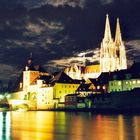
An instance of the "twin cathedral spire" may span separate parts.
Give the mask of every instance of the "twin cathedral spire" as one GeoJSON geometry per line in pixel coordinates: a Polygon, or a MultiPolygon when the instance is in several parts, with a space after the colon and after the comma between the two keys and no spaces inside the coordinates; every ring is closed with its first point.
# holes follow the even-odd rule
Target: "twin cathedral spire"
{"type": "Polygon", "coordinates": [[[109,21],[109,17],[110,16],[106,15],[106,19],[105,28],[104,37],[101,44],[100,56],[100,60],[101,72],[111,72],[123,69],[127,69],[127,62],[125,48],[124,44],[122,40],[120,26],[119,19],[117,18],[116,30],[115,39],[114,41],[111,34],[110,24],[109,21]]]}

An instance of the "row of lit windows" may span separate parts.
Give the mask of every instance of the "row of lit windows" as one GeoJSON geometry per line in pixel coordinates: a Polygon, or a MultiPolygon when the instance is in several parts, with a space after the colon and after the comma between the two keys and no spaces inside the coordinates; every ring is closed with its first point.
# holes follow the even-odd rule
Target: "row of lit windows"
{"type": "Polygon", "coordinates": [[[122,89],[113,89],[110,91],[122,91],[122,89]]]}
{"type": "MultiPolygon", "coordinates": [[[[133,81],[126,81],[125,84],[131,84],[129,85],[134,84],[140,84],[140,80],[136,81],[137,80],[133,81]]],[[[117,82],[113,82],[109,83],[113,86],[114,85],[121,85],[121,81],[117,82]]]]}
{"type": "Polygon", "coordinates": [[[129,85],[134,84],[140,84],[140,80],[136,81],[136,80],[132,81],[126,81],[126,84],[131,84],[129,85]]]}
{"type": "MultiPolygon", "coordinates": [[[[105,84],[103,87],[102,85],[102,89],[106,89],[105,84]]],[[[101,89],[101,86],[97,86],[97,89],[101,89]]]]}
{"type": "MultiPolygon", "coordinates": [[[[65,92],[64,91],[63,93],[67,94],[66,93],[72,93],[72,91],[66,91],[65,89],[65,92]]],[[[63,92],[62,91],[59,91],[59,93],[61,93],[63,92]]],[[[74,91],[73,90],[73,92],[74,92],[74,91]]]]}
{"type": "Polygon", "coordinates": [[[62,88],[77,88],[79,86],[75,86],[73,85],[74,86],[68,85],[64,85],[66,86],[62,85],[62,88]]]}
{"type": "Polygon", "coordinates": [[[117,82],[111,82],[111,84],[110,82],[111,86],[116,85],[121,85],[121,81],[117,82]]]}

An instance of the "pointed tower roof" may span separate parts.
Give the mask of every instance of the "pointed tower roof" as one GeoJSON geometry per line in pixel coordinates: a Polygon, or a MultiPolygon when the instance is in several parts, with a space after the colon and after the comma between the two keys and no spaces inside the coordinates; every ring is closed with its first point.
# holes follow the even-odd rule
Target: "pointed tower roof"
{"type": "Polygon", "coordinates": [[[105,29],[104,36],[104,40],[107,40],[108,41],[112,39],[111,31],[110,27],[109,16],[107,13],[106,18],[105,29]]]}
{"type": "Polygon", "coordinates": [[[117,46],[122,44],[121,30],[120,27],[119,18],[117,18],[116,28],[115,41],[115,45],[117,45],[117,46]]]}
{"type": "Polygon", "coordinates": [[[33,62],[33,59],[32,52],[31,52],[27,60],[26,68],[24,69],[29,70],[35,70],[33,62]]]}

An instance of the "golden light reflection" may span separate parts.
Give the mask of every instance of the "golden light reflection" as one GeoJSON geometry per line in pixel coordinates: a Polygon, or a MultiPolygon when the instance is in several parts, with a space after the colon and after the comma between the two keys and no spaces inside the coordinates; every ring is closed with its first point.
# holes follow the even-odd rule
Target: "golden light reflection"
{"type": "Polygon", "coordinates": [[[79,114],[74,114],[73,118],[72,119],[73,125],[74,125],[70,130],[70,131],[73,135],[70,136],[70,140],[74,140],[73,139],[74,134],[76,138],[74,139],[78,138],[76,139],[84,140],[84,132],[86,131],[83,123],[84,123],[82,119],[83,118],[78,115],[79,114]]]}
{"type": "Polygon", "coordinates": [[[139,140],[140,138],[140,132],[139,134],[140,130],[140,117],[138,116],[134,116],[133,119],[134,133],[134,140],[139,140]]]}
{"type": "Polygon", "coordinates": [[[49,115],[44,115],[44,113],[42,112],[38,112],[32,111],[34,112],[12,112],[12,133],[13,139],[28,140],[32,140],[30,139],[37,140],[53,140],[54,122],[54,114],[55,113],[51,112],[46,113],[49,115]]]}
{"type": "Polygon", "coordinates": [[[124,119],[122,115],[119,115],[118,118],[118,128],[119,134],[118,137],[119,135],[119,140],[124,140],[124,119]]]}
{"type": "Polygon", "coordinates": [[[98,115],[86,112],[62,112],[40,111],[35,111],[19,112],[14,111],[10,112],[0,112],[0,140],[139,140],[140,138],[140,132],[139,134],[140,126],[140,116],[118,115],[98,115]]]}

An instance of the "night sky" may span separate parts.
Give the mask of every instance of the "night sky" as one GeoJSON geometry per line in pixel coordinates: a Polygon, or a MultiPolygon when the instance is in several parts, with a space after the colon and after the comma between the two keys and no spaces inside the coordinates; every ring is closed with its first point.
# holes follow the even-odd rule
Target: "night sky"
{"type": "Polygon", "coordinates": [[[46,70],[50,72],[71,64],[76,63],[82,60],[79,54],[86,52],[87,63],[96,63],[99,59],[99,52],[100,44],[102,40],[104,32],[104,25],[107,12],[109,15],[112,33],[113,38],[116,24],[116,18],[119,17],[121,26],[122,36],[126,47],[128,63],[130,64],[134,61],[139,61],[140,43],[140,1],[138,0],[0,0],[0,80],[6,82],[10,79],[15,79],[24,68],[26,61],[32,51],[35,63],[43,65],[46,70]]]}

